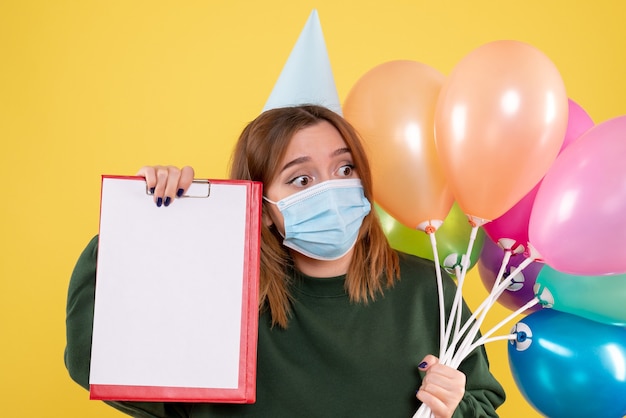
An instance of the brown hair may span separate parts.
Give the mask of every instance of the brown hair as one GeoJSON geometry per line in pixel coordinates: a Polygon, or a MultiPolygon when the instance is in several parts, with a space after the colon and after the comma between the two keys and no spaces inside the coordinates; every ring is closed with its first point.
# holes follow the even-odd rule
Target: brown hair
{"type": "MultiPolygon", "coordinates": [[[[246,126],[239,138],[232,156],[230,178],[237,179],[259,181],[269,185],[278,172],[280,162],[292,137],[302,129],[326,121],[337,129],[351,151],[355,167],[361,179],[365,196],[373,203],[372,177],[366,154],[357,133],[349,123],[339,115],[323,107],[312,105],[279,108],[266,111],[246,126]]],[[[373,209],[363,221],[346,278],[345,286],[351,301],[366,303],[383,291],[383,286],[392,286],[399,275],[398,256],[390,247],[375,211],[373,209]]],[[[260,309],[270,309],[272,323],[285,328],[288,322],[291,306],[286,270],[292,263],[290,255],[282,243],[280,236],[272,231],[269,226],[262,225],[261,236],[260,309]]]]}

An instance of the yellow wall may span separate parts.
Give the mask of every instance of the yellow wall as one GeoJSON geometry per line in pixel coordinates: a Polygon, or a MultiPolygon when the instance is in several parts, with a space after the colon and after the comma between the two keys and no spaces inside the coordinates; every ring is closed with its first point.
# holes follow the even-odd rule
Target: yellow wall
{"type": "MultiPolygon", "coordinates": [[[[466,53],[487,42],[499,39],[515,39],[531,43],[549,56],[561,71],[569,95],[598,122],[626,113],[626,50],[625,3],[619,0],[474,0],[390,0],[382,1],[352,0],[181,1],[139,0],[78,1],[74,0],[3,0],[0,4],[0,238],[0,398],[3,417],[116,417],[120,414],[98,402],[88,400],[88,394],[68,379],[63,363],[65,297],[69,276],[81,249],[97,231],[100,174],[132,174],[143,164],[165,163],[194,165],[199,177],[224,177],[231,147],[242,126],[259,113],[312,8],[318,9],[341,99],[361,75],[374,66],[392,59],[411,59],[425,63],[447,74],[466,53]]],[[[508,390],[509,400],[501,410],[502,417],[538,417],[517,391],[508,371],[505,343],[488,345],[494,371],[508,390]]],[[[474,270],[469,276],[465,294],[473,307],[486,295],[474,270]]],[[[502,308],[490,313],[492,325],[509,313],[502,308]]]]}

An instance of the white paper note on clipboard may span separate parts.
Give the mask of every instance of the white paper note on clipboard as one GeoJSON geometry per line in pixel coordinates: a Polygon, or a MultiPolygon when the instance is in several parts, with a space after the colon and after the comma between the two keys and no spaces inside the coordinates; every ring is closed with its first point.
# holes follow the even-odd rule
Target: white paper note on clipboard
{"type": "Polygon", "coordinates": [[[158,207],[147,193],[144,178],[136,177],[103,176],[90,382],[91,399],[118,400],[227,402],[246,403],[254,402],[255,397],[261,190],[260,182],[217,180],[194,183],[188,192],[189,197],[181,197],[168,207],[158,207]]]}

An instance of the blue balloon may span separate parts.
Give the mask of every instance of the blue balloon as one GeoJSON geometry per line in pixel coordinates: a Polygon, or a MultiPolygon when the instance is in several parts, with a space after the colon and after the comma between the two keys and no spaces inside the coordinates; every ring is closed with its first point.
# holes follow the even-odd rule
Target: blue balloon
{"type": "Polygon", "coordinates": [[[626,328],[598,322],[575,315],[547,308],[530,314],[515,325],[512,332],[517,334],[517,338],[511,341],[508,348],[509,364],[517,386],[528,402],[541,413],[551,418],[622,418],[626,413],[626,328]]]}

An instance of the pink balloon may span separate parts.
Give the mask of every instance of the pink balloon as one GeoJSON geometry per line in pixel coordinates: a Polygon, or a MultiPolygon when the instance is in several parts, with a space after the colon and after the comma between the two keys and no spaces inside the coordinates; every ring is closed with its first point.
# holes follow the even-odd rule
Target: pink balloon
{"type": "Polygon", "coordinates": [[[539,187],[540,182],[524,197],[510,209],[501,216],[492,221],[482,225],[487,234],[492,240],[496,242],[503,238],[507,238],[515,241],[511,248],[515,248],[521,244],[525,249],[529,240],[528,233],[528,225],[533,204],[539,187]]]}
{"type": "MultiPolygon", "coordinates": [[[[514,247],[521,245],[526,247],[529,240],[528,231],[530,216],[535,198],[541,182],[540,181],[532,190],[510,209],[501,216],[483,225],[486,233],[495,243],[502,238],[507,238],[515,241],[514,247]]],[[[568,98],[568,122],[564,140],[559,153],[561,152],[585,132],[594,126],[593,120],[585,111],[582,107],[572,100],[568,98]]]]}
{"type": "Polygon", "coordinates": [[[590,129],[558,156],[541,183],[532,208],[529,224],[530,242],[547,264],[559,271],[570,274],[589,275],[618,274],[626,273],[626,258],[624,250],[626,246],[626,170],[623,165],[626,154],[626,114],[604,122],[590,129]]]}
{"type": "Polygon", "coordinates": [[[561,152],[584,133],[594,126],[594,122],[592,119],[582,107],[572,100],[568,98],[568,124],[563,144],[560,151],[561,152]]]}

